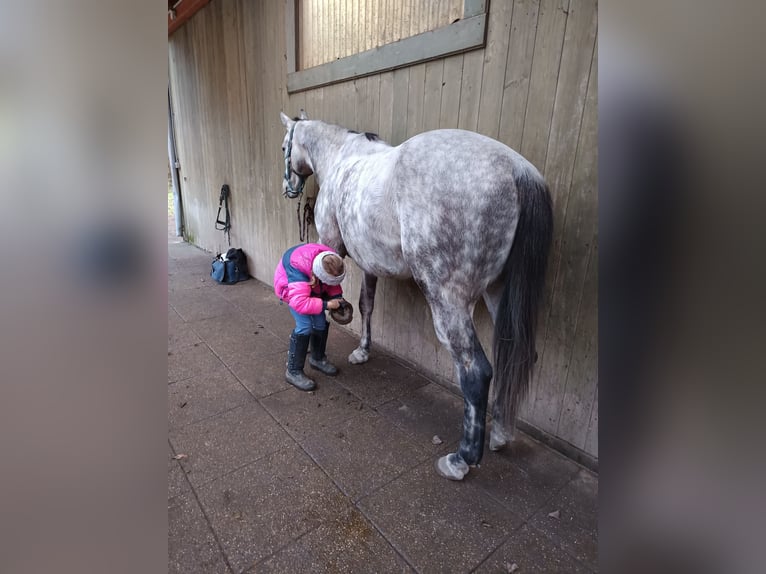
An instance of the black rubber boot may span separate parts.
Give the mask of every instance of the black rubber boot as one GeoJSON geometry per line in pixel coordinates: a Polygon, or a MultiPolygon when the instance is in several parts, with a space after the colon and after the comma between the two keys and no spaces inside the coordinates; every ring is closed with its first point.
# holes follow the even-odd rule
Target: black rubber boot
{"type": "Polygon", "coordinates": [[[290,339],[290,345],[288,353],[287,370],[285,375],[286,381],[290,384],[303,391],[310,391],[316,389],[316,383],[304,374],[303,369],[309,344],[310,336],[298,334],[293,330],[290,339]]]}
{"type": "Polygon", "coordinates": [[[338,370],[333,364],[328,361],[326,354],[326,348],[329,330],[329,323],[323,331],[312,331],[311,336],[311,355],[309,359],[309,363],[312,368],[317,370],[328,376],[334,376],[338,374],[338,370]]]}

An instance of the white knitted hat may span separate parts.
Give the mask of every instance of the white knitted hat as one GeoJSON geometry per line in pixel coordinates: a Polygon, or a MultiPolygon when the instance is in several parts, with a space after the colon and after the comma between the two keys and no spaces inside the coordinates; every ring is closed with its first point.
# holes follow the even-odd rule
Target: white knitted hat
{"type": "Polygon", "coordinates": [[[322,264],[323,258],[328,255],[332,255],[339,256],[334,251],[322,251],[313,259],[312,270],[315,276],[323,283],[329,285],[339,285],[345,277],[345,266],[342,275],[336,276],[330,275],[324,268],[322,264]]]}

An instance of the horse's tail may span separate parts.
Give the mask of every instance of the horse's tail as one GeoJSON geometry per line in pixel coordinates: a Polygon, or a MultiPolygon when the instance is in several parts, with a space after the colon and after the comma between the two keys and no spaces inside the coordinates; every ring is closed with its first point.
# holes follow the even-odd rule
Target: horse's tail
{"type": "Polygon", "coordinates": [[[547,262],[553,233],[553,218],[550,193],[541,176],[535,170],[524,170],[514,176],[518,195],[519,217],[514,239],[505,270],[506,282],[496,316],[494,336],[494,415],[503,428],[510,429],[514,423],[521,402],[526,396],[536,355],[535,342],[538,312],[544,287],[547,262]]]}

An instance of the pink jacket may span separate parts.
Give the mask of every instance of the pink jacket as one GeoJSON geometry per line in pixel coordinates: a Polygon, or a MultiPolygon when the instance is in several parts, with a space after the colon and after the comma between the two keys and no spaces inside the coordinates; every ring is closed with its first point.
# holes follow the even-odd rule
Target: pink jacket
{"type": "Polygon", "coordinates": [[[315,243],[297,245],[288,250],[283,256],[276,268],[274,278],[274,290],[276,295],[298,313],[306,315],[316,315],[326,309],[325,299],[338,298],[342,296],[342,289],[340,285],[335,286],[325,285],[320,282],[312,289],[309,284],[311,276],[313,260],[320,253],[324,251],[333,251],[329,246],[315,243]]]}

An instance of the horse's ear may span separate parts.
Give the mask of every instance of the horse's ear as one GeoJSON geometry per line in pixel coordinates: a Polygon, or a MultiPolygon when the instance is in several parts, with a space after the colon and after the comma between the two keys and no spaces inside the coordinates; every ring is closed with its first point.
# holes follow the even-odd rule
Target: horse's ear
{"type": "Polygon", "coordinates": [[[301,109],[300,112],[299,116],[301,120],[307,120],[309,119],[304,109],[301,109]]]}
{"type": "Polygon", "coordinates": [[[294,121],[289,118],[289,117],[282,112],[280,112],[280,117],[281,121],[285,127],[289,129],[294,121]]]}

